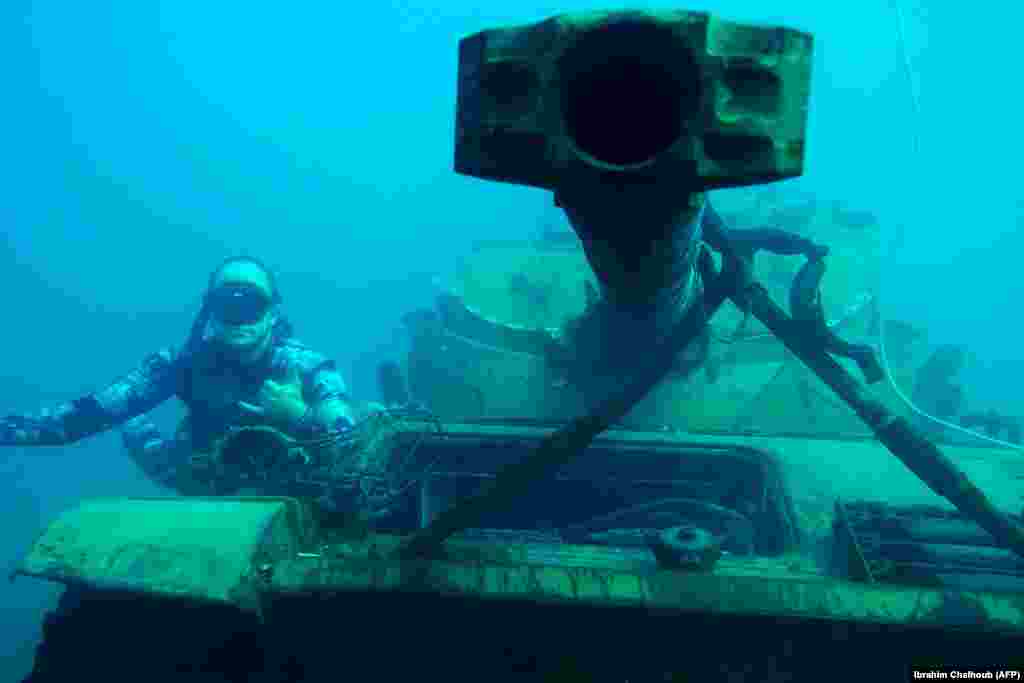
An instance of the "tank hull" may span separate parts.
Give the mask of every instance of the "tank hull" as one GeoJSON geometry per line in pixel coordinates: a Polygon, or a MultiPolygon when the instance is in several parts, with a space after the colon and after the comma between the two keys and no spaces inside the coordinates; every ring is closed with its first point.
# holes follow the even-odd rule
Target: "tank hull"
{"type": "MultiPolygon", "coordinates": [[[[906,677],[910,666],[1024,665],[1024,569],[1001,557],[983,571],[1001,572],[1009,581],[995,588],[969,587],[961,580],[979,573],[941,564],[928,576],[875,575],[836,551],[852,543],[867,560],[876,529],[859,519],[840,524],[835,503],[861,499],[905,517],[938,498],[922,487],[896,502],[861,494],[867,481],[823,491],[807,476],[824,462],[861,464],[867,474],[887,456],[870,441],[721,437],[617,429],[604,434],[582,458],[550,481],[538,483],[527,501],[446,542],[437,556],[402,560],[395,551],[406,535],[531,449],[551,427],[450,423],[439,433],[434,425],[410,421],[381,430],[374,447],[396,453],[417,442],[419,456],[433,463],[432,475],[411,492],[404,520],[392,519],[392,532],[356,524],[329,525],[310,512],[310,502],[277,498],[172,499],[88,502],[67,513],[42,534],[22,565],[22,572],[70,585],[60,608],[48,617],[30,682],[65,681],[73,674],[107,680],[187,680],[314,681],[368,675],[391,681],[425,674],[452,680],[735,680],[784,681],[871,675],[883,681],[906,677]],[[677,516],[728,536],[713,518],[723,506],[750,519],[752,545],[728,545],[718,562],[699,571],[667,566],[646,542],[603,542],[600,532],[623,526],[657,526],[678,523],[677,516]],[[183,550],[214,537],[228,563],[207,582],[189,552],[137,554],[135,563],[112,560],[127,556],[123,546],[183,550]],[[120,507],[139,522],[112,536],[95,514],[115,514],[120,507]],[[650,500],[690,502],[673,507],[652,507],[650,500]],[[151,511],[162,527],[141,523],[151,511]],[[235,528],[230,537],[205,529],[235,528]]],[[[990,548],[983,532],[951,517],[924,541],[990,548]]],[[[987,461],[972,448],[953,455],[963,463],[987,461]]],[[[991,478],[1008,478],[1009,464],[991,478]]]]}
{"type": "Polygon", "coordinates": [[[653,610],[637,605],[600,606],[522,599],[486,600],[471,596],[421,592],[359,591],[330,596],[320,594],[276,600],[271,619],[262,624],[250,615],[218,608],[163,604],[149,598],[92,596],[75,609],[48,620],[34,670],[25,683],[77,680],[136,681],[335,681],[347,679],[406,680],[428,676],[436,680],[641,681],[736,680],[765,682],[832,680],[909,680],[910,669],[931,670],[939,666],[1022,668],[1024,635],[885,623],[741,614],[653,610]]]}

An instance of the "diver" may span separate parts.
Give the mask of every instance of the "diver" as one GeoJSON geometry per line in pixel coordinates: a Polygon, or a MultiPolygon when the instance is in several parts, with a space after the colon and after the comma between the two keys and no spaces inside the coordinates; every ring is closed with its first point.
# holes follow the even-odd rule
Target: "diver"
{"type": "Polygon", "coordinates": [[[123,424],[122,437],[130,455],[148,477],[174,489],[174,471],[195,452],[206,452],[234,426],[269,425],[296,439],[341,441],[355,428],[355,412],[345,384],[334,363],[296,340],[281,307],[281,298],[274,275],[261,261],[247,256],[226,259],[211,273],[200,311],[180,352],[164,349],[150,355],[137,369],[99,391],[33,415],[12,415],[0,420],[0,446],[51,446],[69,444],[123,424]],[[184,402],[189,414],[175,437],[165,440],[143,415],[174,395],[184,402]]]}

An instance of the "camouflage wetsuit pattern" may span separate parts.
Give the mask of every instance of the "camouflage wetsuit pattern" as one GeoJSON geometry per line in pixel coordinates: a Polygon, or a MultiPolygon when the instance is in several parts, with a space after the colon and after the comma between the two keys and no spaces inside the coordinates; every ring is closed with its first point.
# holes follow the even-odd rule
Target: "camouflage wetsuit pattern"
{"type": "Polygon", "coordinates": [[[34,414],[10,416],[0,421],[0,445],[20,445],[27,446],[68,444],[124,424],[124,439],[131,455],[149,476],[163,481],[169,459],[195,449],[202,449],[233,425],[249,422],[238,403],[260,404],[259,392],[265,380],[285,381],[293,373],[301,379],[303,396],[310,409],[306,417],[285,429],[296,437],[311,438],[329,431],[351,427],[351,422],[343,418],[336,424],[328,425],[317,421],[318,407],[332,400],[348,400],[348,390],[334,363],[292,337],[274,339],[265,361],[251,367],[218,359],[206,347],[189,359],[180,359],[171,349],[164,349],[150,355],[134,370],[100,390],[86,396],[34,414]],[[175,395],[188,406],[192,430],[187,442],[162,440],[155,428],[141,416],[175,395]]]}

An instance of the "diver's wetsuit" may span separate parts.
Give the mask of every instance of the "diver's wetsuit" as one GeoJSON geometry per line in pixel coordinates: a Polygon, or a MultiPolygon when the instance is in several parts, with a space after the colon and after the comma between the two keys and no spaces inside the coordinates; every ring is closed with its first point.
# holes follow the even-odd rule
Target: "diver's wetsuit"
{"type": "MultiPolygon", "coordinates": [[[[283,381],[295,370],[302,381],[304,398],[310,409],[306,416],[285,428],[288,433],[299,438],[314,438],[326,432],[351,428],[351,420],[344,418],[331,425],[320,423],[318,408],[329,401],[348,401],[347,388],[334,363],[290,336],[275,333],[269,350],[263,360],[251,365],[243,365],[217,354],[212,344],[205,343],[187,356],[165,349],[150,355],[138,368],[101,390],[34,415],[15,415],[0,420],[0,445],[15,446],[59,445],[72,443],[122,424],[151,410],[171,397],[178,396],[188,407],[192,427],[189,448],[202,450],[233,425],[250,423],[239,406],[240,401],[259,405],[259,392],[266,379],[283,381]]],[[[139,420],[132,420],[128,432],[146,440],[147,428],[139,420]]],[[[130,446],[132,436],[126,435],[130,446]]]]}
{"type": "Polygon", "coordinates": [[[292,337],[285,337],[276,341],[265,364],[251,368],[213,358],[202,359],[192,365],[180,378],[181,387],[174,392],[189,406],[188,431],[180,430],[173,438],[165,439],[153,423],[144,416],[133,417],[126,422],[121,430],[123,442],[128,453],[148,478],[169,488],[178,489],[178,469],[194,452],[207,450],[213,440],[224,434],[228,427],[252,422],[252,418],[243,415],[238,407],[239,402],[258,403],[257,392],[265,379],[279,380],[296,370],[303,383],[303,396],[311,411],[306,419],[283,427],[289,435],[304,439],[314,438],[330,431],[341,431],[352,427],[352,421],[344,418],[334,425],[327,425],[312,419],[322,404],[335,400],[348,400],[346,385],[333,363],[292,337]]]}

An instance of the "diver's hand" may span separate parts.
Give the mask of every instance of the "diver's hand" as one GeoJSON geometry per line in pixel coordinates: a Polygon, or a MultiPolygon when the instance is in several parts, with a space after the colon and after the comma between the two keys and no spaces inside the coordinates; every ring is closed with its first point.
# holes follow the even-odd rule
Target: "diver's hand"
{"type": "Polygon", "coordinates": [[[308,407],[303,397],[302,390],[302,381],[297,369],[292,369],[285,381],[279,382],[269,379],[264,382],[259,394],[260,402],[258,406],[245,402],[239,402],[239,406],[245,411],[251,414],[260,416],[271,422],[282,424],[291,424],[298,421],[306,414],[308,407]]]}

